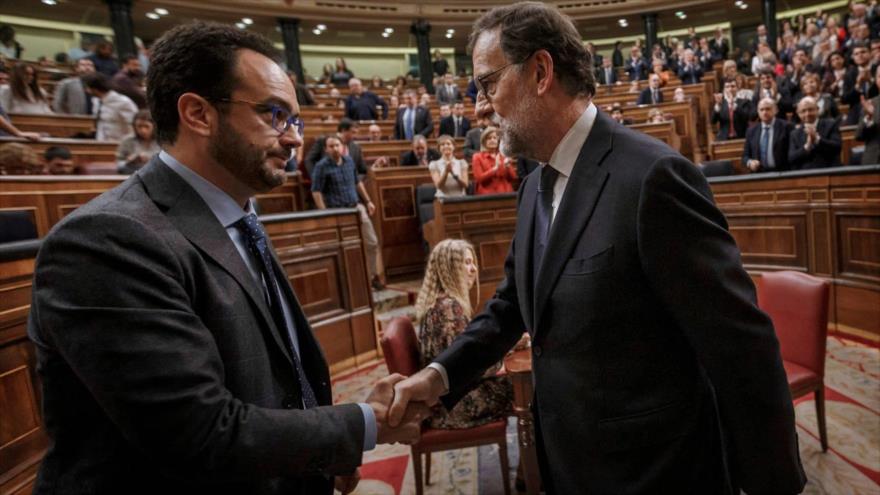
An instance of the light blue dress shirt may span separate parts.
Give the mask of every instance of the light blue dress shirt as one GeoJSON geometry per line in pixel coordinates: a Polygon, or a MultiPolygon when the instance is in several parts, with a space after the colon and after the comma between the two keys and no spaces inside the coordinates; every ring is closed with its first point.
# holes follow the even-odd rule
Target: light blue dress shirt
{"type": "MultiPolygon", "coordinates": [[[[239,229],[235,227],[235,223],[246,215],[255,212],[253,198],[249,199],[246,208],[242,208],[226,193],[196,173],[163,150],[159,154],[159,158],[193,188],[206,204],[226,231],[247,267],[255,283],[266,291],[266,285],[253,257],[248,249],[239,229]]],[[[364,451],[372,450],[376,446],[377,434],[376,420],[372,409],[368,404],[358,403],[363,413],[365,426],[364,451]]],[[[289,328],[296,330],[289,303],[281,290],[277,288],[282,306],[284,318],[289,328]]],[[[299,358],[300,354],[298,339],[292,339],[294,350],[299,358]]]]}

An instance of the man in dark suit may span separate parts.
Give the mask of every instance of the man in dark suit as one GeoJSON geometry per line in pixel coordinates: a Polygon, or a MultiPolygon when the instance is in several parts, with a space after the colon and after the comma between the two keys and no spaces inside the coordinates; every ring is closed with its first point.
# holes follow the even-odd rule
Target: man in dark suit
{"type": "Polygon", "coordinates": [[[787,158],[791,125],[788,121],[776,118],[777,106],[773,99],[768,97],[760,101],[758,105],[759,122],[747,130],[742,161],[745,166],[753,172],[782,171],[788,170],[787,158]]]}
{"type": "Polygon", "coordinates": [[[629,75],[630,81],[634,81],[643,80],[648,70],[646,61],[642,56],[641,48],[635,46],[631,48],[631,53],[630,58],[627,59],[624,65],[624,69],[629,75]]]}
{"type": "Polygon", "coordinates": [[[598,82],[603,85],[612,85],[619,83],[615,67],[612,67],[612,62],[610,58],[603,59],[602,67],[596,70],[598,78],[598,82]]]}
{"type": "MultiPolygon", "coordinates": [[[[777,85],[776,76],[771,68],[766,68],[761,70],[758,76],[758,83],[753,92],[751,107],[755,113],[759,107],[759,102],[765,98],[771,98],[776,104],[777,110],[783,117],[789,112],[794,110],[793,104],[789,98],[788,94],[780,91],[777,85]]],[[[753,112],[752,120],[758,119],[758,115],[753,112]]]]}
{"type": "Polygon", "coordinates": [[[748,127],[749,120],[752,112],[749,99],[737,98],[738,86],[735,79],[731,79],[724,82],[724,93],[714,95],[715,100],[711,120],[713,124],[719,124],[719,130],[716,137],[718,141],[743,138],[748,127]]]}
{"type": "Polygon", "coordinates": [[[862,104],[862,117],[860,118],[855,140],[865,142],[865,149],[862,157],[861,164],[866,165],[871,165],[880,163],[880,133],[878,129],[880,114],[877,110],[880,105],[880,96],[867,100],[862,104]]]}
{"type": "Polygon", "coordinates": [[[649,86],[643,90],[642,90],[637,100],[637,105],[651,105],[658,104],[663,102],[663,96],[660,87],[660,78],[658,74],[653,73],[648,76],[649,86]]]}
{"type": "Polygon", "coordinates": [[[693,50],[688,48],[689,49],[685,49],[683,59],[680,63],[677,73],[683,84],[698,84],[701,80],[703,73],[703,68],[697,59],[693,50]]]}
{"type": "Polygon", "coordinates": [[[381,381],[364,404],[331,405],[330,377],[322,352],[254,210],[252,196],[283,184],[285,162],[302,141],[294,86],[276,61],[272,43],[259,35],[230,26],[201,22],[176,26],[154,44],[148,82],[150,106],[163,152],[128,180],[68,215],[46,236],[36,263],[28,333],[35,345],[49,447],[36,480],[35,493],[194,493],[331,494],[335,483],[342,492],[352,491],[363,452],[377,441],[415,440],[418,424],[408,420],[410,431],[387,429],[383,422],[397,376],[381,381]]]}
{"type": "Polygon", "coordinates": [[[440,120],[439,135],[448,135],[456,138],[461,137],[465,137],[470,130],[470,121],[464,115],[464,107],[463,103],[459,102],[453,106],[452,115],[451,115],[440,120]]]}
{"type": "Polygon", "coordinates": [[[434,127],[430,113],[427,108],[417,105],[417,94],[415,90],[409,89],[404,92],[404,106],[397,110],[397,115],[393,132],[395,140],[406,140],[411,141],[416,134],[427,137],[432,134],[434,127]]]}
{"type": "Polygon", "coordinates": [[[431,161],[438,160],[441,156],[438,150],[428,147],[427,140],[424,136],[418,135],[413,140],[412,149],[401,154],[400,161],[400,166],[427,166],[431,161]]]}
{"type": "Polygon", "coordinates": [[[481,92],[476,114],[491,116],[500,123],[502,151],[506,156],[526,156],[547,164],[527,177],[519,190],[516,229],[504,267],[505,277],[481,313],[430,366],[395,385],[395,398],[389,416],[391,425],[412,399],[451,407],[492,364],[498,362],[527,329],[531,335],[536,450],[546,493],[684,493],[717,494],[799,493],[806,482],[798,452],[793,407],[772,321],[757,308],[753,283],[741,264],[738,248],[700,170],[667,145],[612,122],[591,103],[594,86],[591,67],[581,62],[583,45],[574,23],[553,7],[535,1],[495,8],[476,21],[471,37],[474,74],[487,75],[508,63],[527,60],[481,92]]]}
{"type": "MultiPolygon", "coordinates": [[[[354,163],[357,170],[358,174],[367,174],[367,169],[361,147],[354,138],[360,124],[347,118],[342,118],[337,126],[337,132],[335,135],[342,143],[343,155],[351,158],[354,163]]],[[[311,176],[314,167],[320,160],[326,156],[326,136],[320,136],[313,144],[306,155],[304,161],[307,174],[311,176]]]]}
{"type": "Polygon", "coordinates": [[[842,142],[837,120],[829,118],[818,119],[818,105],[813,97],[803,97],[797,105],[797,110],[801,123],[792,131],[789,144],[788,159],[789,168],[793,170],[820,168],[836,166],[841,164],[840,156],[842,142]]]}
{"type": "Polygon", "coordinates": [[[710,49],[720,56],[720,60],[726,60],[729,52],[729,44],[727,39],[723,35],[723,31],[721,27],[717,27],[715,31],[714,36],[709,42],[710,49]]]}
{"type": "Polygon", "coordinates": [[[448,73],[444,76],[443,83],[438,85],[435,91],[435,95],[438,105],[447,104],[451,105],[463,99],[459,88],[455,83],[454,76],[452,73],[448,73]]]}
{"type": "Polygon", "coordinates": [[[841,101],[849,105],[849,111],[845,122],[848,126],[857,124],[861,109],[861,103],[862,99],[868,99],[875,95],[871,94],[871,91],[874,86],[873,77],[870,67],[870,56],[867,45],[860,43],[853,47],[852,52],[853,65],[847,71],[844,77],[843,93],[841,97],[841,101]]]}

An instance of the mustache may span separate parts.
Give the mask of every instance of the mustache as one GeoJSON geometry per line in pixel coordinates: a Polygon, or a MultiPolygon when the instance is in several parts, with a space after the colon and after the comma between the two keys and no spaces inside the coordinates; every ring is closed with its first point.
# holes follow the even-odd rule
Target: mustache
{"type": "Polygon", "coordinates": [[[272,157],[276,157],[282,159],[286,161],[290,160],[293,154],[293,149],[281,148],[274,148],[266,152],[267,158],[272,157]]]}

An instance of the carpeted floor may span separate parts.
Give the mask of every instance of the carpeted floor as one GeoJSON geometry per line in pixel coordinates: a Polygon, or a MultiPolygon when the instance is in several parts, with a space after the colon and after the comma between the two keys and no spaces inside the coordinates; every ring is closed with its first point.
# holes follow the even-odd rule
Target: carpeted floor
{"type": "MultiPolygon", "coordinates": [[[[838,336],[829,336],[826,365],[826,415],[830,447],[827,453],[821,453],[816,425],[815,409],[812,394],[795,400],[801,455],[809,480],[804,494],[839,495],[880,494],[880,349],[876,343],[856,341],[838,336]]],[[[474,495],[494,495],[503,493],[497,448],[488,446],[433,454],[431,485],[426,487],[425,494],[474,495]]],[[[365,455],[361,483],[355,493],[359,495],[407,495],[415,493],[413,473],[408,446],[380,446],[365,455]]],[[[365,399],[372,383],[388,374],[384,364],[378,363],[334,379],[334,399],[336,403],[353,402],[365,399]]],[[[515,424],[512,419],[508,425],[508,449],[511,465],[510,480],[514,478],[518,457],[515,424]]]]}

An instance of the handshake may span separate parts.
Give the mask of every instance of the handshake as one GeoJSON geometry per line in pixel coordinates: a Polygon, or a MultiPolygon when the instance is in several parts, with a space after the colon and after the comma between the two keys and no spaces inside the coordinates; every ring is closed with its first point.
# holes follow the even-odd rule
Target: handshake
{"type": "Polygon", "coordinates": [[[393,443],[414,444],[420,439],[421,422],[431,414],[430,409],[446,391],[444,384],[439,372],[432,368],[425,368],[409,378],[399,374],[393,374],[377,382],[365,402],[373,409],[377,423],[377,443],[393,443]]]}

